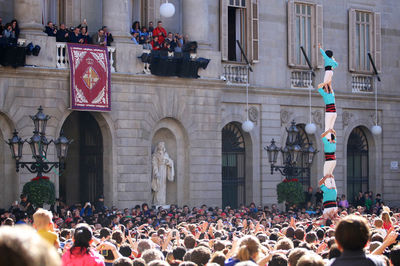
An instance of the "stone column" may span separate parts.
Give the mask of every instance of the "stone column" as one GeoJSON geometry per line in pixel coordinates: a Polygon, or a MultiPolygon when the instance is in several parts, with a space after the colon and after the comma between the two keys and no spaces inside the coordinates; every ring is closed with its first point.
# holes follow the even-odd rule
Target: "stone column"
{"type": "Polygon", "coordinates": [[[211,60],[206,70],[199,69],[199,76],[207,78],[220,78],[222,69],[221,64],[221,54],[218,50],[218,43],[214,39],[218,40],[218,34],[219,30],[213,30],[209,28],[212,27],[212,23],[215,23],[214,27],[218,27],[219,23],[218,18],[218,14],[219,1],[213,0],[183,0],[182,3],[183,6],[182,11],[182,19],[183,33],[189,35],[189,41],[197,41],[198,45],[197,54],[198,57],[203,57],[211,60]]]}
{"type": "Polygon", "coordinates": [[[41,48],[39,56],[26,56],[26,65],[33,65],[41,67],[56,67],[57,62],[56,59],[56,39],[53,37],[48,37],[43,31],[45,26],[42,24],[43,0],[14,0],[14,12],[15,16],[18,21],[21,32],[19,37],[26,39],[26,44],[31,42],[35,45],[39,45],[41,48]]]}
{"type": "Polygon", "coordinates": [[[131,37],[130,32],[130,20],[128,11],[131,7],[128,0],[103,0],[103,25],[108,26],[108,31],[112,33],[115,42],[130,42],[131,37]]]}
{"type": "Polygon", "coordinates": [[[189,40],[193,41],[197,41],[199,49],[210,49],[211,45],[209,39],[209,28],[210,26],[208,18],[209,11],[207,6],[209,5],[208,0],[185,0],[181,2],[183,6],[182,11],[183,20],[182,18],[183,33],[189,35],[189,40]]]}
{"type": "Polygon", "coordinates": [[[44,31],[43,33],[44,26],[42,23],[42,18],[43,2],[40,0],[14,0],[14,12],[15,16],[18,21],[21,32],[23,36],[28,35],[45,35],[44,31]]]}

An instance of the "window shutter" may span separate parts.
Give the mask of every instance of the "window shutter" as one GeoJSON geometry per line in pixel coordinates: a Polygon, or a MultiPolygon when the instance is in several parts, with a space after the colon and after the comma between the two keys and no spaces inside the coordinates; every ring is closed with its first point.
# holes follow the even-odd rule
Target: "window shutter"
{"type": "Polygon", "coordinates": [[[295,64],[295,36],[294,17],[295,7],[294,0],[289,0],[288,3],[287,7],[288,31],[288,65],[290,66],[294,66],[295,64]]]}
{"type": "Polygon", "coordinates": [[[228,0],[220,0],[220,47],[222,59],[223,61],[227,61],[228,59],[228,0]]]}
{"type": "Polygon", "coordinates": [[[376,67],[378,72],[382,71],[381,70],[381,14],[377,12],[375,13],[374,14],[374,58],[376,67]]]}
{"type": "Polygon", "coordinates": [[[355,9],[349,9],[349,56],[349,71],[355,71],[356,69],[356,61],[355,63],[356,55],[356,50],[355,39],[356,35],[355,31],[356,27],[356,13],[355,9]]]}
{"type": "Polygon", "coordinates": [[[317,58],[317,68],[322,68],[324,65],[324,63],[322,55],[320,53],[318,46],[319,42],[322,46],[323,44],[323,9],[322,5],[316,5],[316,39],[315,37],[316,42],[315,46],[313,50],[316,51],[316,56],[313,58],[317,58]]]}
{"type": "Polygon", "coordinates": [[[252,59],[253,63],[258,62],[259,58],[259,19],[258,4],[258,0],[253,0],[251,5],[252,15],[251,28],[252,26],[252,59]]]}

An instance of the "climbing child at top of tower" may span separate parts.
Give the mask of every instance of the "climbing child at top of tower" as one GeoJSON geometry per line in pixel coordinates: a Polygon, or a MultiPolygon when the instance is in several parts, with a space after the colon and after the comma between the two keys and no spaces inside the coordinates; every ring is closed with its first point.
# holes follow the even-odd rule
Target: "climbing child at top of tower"
{"type": "Polygon", "coordinates": [[[333,52],[330,50],[323,51],[321,44],[319,44],[319,48],[324,60],[325,71],[324,80],[324,85],[331,83],[333,74],[333,69],[337,67],[339,65],[338,64],[333,56],[333,52]]]}

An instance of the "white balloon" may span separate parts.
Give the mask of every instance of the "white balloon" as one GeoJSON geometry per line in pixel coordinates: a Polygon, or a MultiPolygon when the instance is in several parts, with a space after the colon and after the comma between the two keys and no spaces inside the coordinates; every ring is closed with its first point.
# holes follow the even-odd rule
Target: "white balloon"
{"type": "Polygon", "coordinates": [[[375,125],[371,128],[372,134],[376,135],[380,135],[382,132],[382,127],[378,125],[375,125]]]}
{"type": "Polygon", "coordinates": [[[254,127],[254,123],[252,121],[248,120],[246,120],[242,125],[242,129],[246,132],[250,132],[254,127]]]}
{"type": "Polygon", "coordinates": [[[313,123],[308,123],[305,128],[306,133],[309,134],[315,134],[315,133],[317,129],[315,124],[313,123]]]}
{"type": "Polygon", "coordinates": [[[175,12],[175,8],[173,4],[166,2],[168,3],[163,3],[160,7],[160,13],[163,17],[167,17],[168,18],[173,16],[175,12]]]}

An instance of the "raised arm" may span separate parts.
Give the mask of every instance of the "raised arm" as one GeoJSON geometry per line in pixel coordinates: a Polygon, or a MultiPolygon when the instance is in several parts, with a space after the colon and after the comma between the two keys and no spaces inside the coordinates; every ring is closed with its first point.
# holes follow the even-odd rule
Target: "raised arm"
{"type": "Polygon", "coordinates": [[[373,255],[381,255],[387,247],[394,243],[396,243],[396,239],[398,236],[400,234],[395,231],[393,231],[389,234],[387,235],[383,243],[377,248],[376,248],[372,254],[373,255]]]}
{"type": "Polygon", "coordinates": [[[323,185],[325,181],[329,176],[330,178],[330,175],[327,175],[325,176],[321,179],[319,181],[319,186],[323,185]]]}

